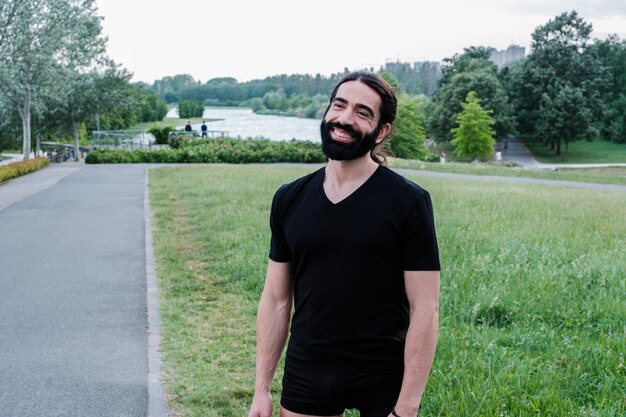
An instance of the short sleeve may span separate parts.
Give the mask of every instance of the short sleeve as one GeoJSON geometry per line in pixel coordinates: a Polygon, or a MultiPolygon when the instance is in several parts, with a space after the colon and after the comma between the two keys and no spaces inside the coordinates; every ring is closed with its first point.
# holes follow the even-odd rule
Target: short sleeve
{"type": "Polygon", "coordinates": [[[405,222],[405,231],[402,250],[402,258],[403,270],[408,271],[440,271],[439,253],[434,221],[434,217],[432,203],[429,194],[425,192],[417,198],[408,211],[405,222]]]}
{"type": "Polygon", "coordinates": [[[292,260],[292,252],[286,240],[283,227],[282,210],[284,204],[283,200],[284,194],[284,189],[282,186],[275,194],[272,201],[270,216],[271,239],[270,244],[269,258],[276,262],[288,262],[292,260]]]}

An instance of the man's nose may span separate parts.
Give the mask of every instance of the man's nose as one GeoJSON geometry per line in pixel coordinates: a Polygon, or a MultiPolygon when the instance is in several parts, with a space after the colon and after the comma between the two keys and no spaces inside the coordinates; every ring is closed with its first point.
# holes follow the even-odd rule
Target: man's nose
{"type": "Polygon", "coordinates": [[[354,119],[355,115],[352,109],[347,108],[342,111],[338,116],[336,121],[343,125],[353,125],[354,123],[354,119]]]}

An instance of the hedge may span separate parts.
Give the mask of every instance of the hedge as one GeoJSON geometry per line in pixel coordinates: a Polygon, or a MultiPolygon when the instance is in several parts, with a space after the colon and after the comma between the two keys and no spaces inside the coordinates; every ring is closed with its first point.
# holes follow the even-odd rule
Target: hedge
{"type": "Polygon", "coordinates": [[[22,176],[32,172],[34,172],[46,167],[51,163],[47,158],[43,157],[38,157],[36,158],[19,162],[17,162],[2,166],[0,166],[0,184],[8,180],[22,176]]]}
{"type": "Polygon", "coordinates": [[[139,149],[131,151],[125,150],[99,149],[89,152],[85,160],[88,164],[107,163],[231,163],[235,164],[244,163],[276,163],[280,162],[311,163],[325,162],[326,158],[322,152],[320,144],[306,141],[272,141],[265,139],[239,139],[221,138],[219,139],[187,140],[176,149],[165,149],[151,150],[139,149]]]}

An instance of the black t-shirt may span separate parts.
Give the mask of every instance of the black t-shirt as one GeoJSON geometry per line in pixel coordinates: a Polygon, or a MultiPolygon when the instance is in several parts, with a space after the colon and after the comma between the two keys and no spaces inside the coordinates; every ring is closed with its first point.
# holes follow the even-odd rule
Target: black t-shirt
{"type": "Polygon", "coordinates": [[[403,281],[403,271],[438,271],[440,267],[431,200],[428,191],[381,165],[366,182],[348,197],[334,205],[323,191],[324,168],[279,188],[273,199],[270,220],[272,234],[269,258],[277,262],[291,262],[294,278],[294,299],[295,309],[292,321],[290,344],[297,343],[300,347],[320,354],[361,361],[375,367],[402,366],[404,342],[409,321],[409,308],[403,281]]]}

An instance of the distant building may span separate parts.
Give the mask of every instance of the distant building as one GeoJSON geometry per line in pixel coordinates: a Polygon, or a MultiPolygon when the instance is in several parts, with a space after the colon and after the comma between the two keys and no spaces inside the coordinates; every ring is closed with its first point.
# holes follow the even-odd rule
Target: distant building
{"type": "Polygon", "coordinates": [[[493,50],[491,53],[490,60],[496,64],[499,69],[511,63],[519,60],[525,58],[525,48],[517,45],[511,45],[505,50],[499,51],[493,50]]]}

